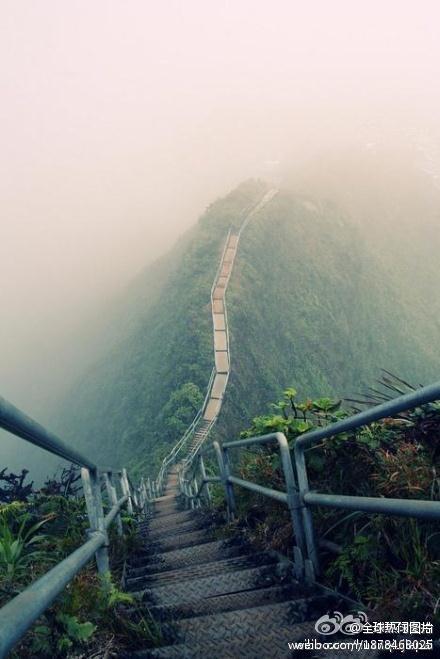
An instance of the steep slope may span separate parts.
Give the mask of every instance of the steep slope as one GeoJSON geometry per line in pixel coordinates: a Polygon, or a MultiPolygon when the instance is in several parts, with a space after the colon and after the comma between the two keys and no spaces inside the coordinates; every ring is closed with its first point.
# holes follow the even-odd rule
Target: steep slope
{"type": "Polygon", "coordinates": [[[103,459],[117,465],[136,454],[138,467],[154,463],[178,437],[195,414],[203,397],[212,367],[212,353],[210,291],[228,229],[240,225],[242,217],[262,196],[267,188],[263,183],[250,182],[241,186],[226,198],[211,205],[195,227],[180,240],[171,251],[138,279],[127,293],[127,300],[111,318],[113,341],[104,358],[92,366],[61,406],[56,423],[63,435],[79,445],[101,455],[103,459]]]}
{"type": "MultiPolygon", "coordinates": [[[[224,405],[215,433],[223,435],[239,432],[253,415],[263,412],[268,401],[275,399],[280,389],[291,384],[309,394],[353,393],[372,381],[382,366],[413,380],[433,380],[440,362],[431,341],[424,338],[426,319],[413,315],[392,281],[388,281],[382,266],[361,240],[359,232],[335,205],[281,191],[267,206],[254,216],[242,235],[228,292],[228,305],[232,361],[232,371],[224,405]]],[[[91,367],[60,412],[60,426],[66,436],[99,454],[101,459],[116,465],[131,458],[139,469],[142,465],[154,472],[160,458],[178,438],[200,405],[213,363],[210,291],[228,228],[238,228],[247,212],[268,189],[262,182],[248,182],[210,207],[194,228],[171,251],[133,285],[115,323],[117,338],[102,361],[91,367]]]]}
{"type": "Polygon", "coordinates": [[[359,231],[334,204],[294,196],[286,192],[278,195],[246,229],[246,238],[242,240],[228,299],[231,338],[232,372],[224,410],[222,434],[235,432],[243,417],[248,418],[265,411],[261,402],[277,398],[281,386],[294,385],[302,395],[353,394],[372,384],[382,367],[398,373],[410,380],[426,382],[438,378],[439,360],[433,336],[435,325],[427,338],[425,330],[431,319],[431,310],[425,300],[426,315],[422,303],[413,308],[407,304],[406,294],[388,274],[383,264],[368,248],[359,231]]]}

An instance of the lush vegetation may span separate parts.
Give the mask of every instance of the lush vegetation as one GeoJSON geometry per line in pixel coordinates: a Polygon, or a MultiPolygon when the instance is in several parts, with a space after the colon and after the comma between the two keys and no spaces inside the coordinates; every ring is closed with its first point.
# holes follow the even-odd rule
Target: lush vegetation
{"type": "MultiPolygon", "coordinates": [[[[389,619],[424,619],[440,622],[437,586],[440,576],[439,526],[429,522],[320,508],[314,510],[314,518],[318,537],[338,547],[338,554],[322,549],[324,582],[379,610],[389,619]]],[[[306,452],[311,488],[322,492],[348,495],[440,500],[440,403],[434,403],[324,442],[306,452]]],[[[311,429],[332,423],[354,412],[339,400],[326,398],[299,400],[295,389],[285,390],[282,400],[274,404],[269,414],[255,418],[250,428],[241,435],[248,436],[276,431],[284,431],[292,448],[297,437],[311,429]]],[[[271,547],[290,554],[293,546],[292,528],[287,510],[275,502],[242,490],[236,491],[239,508],[238,525],[246,536],[261,545],[271,547]]],[[[241,452],[237,463],[243,478],[282,490],[284,486],[278,452],[271,446],[241,452]]],[[[372,404],[410,390],[410,385],[385,373],[382,388],[375,388],[363,403],[372,404]]]]}
{"type": "Polygon", "coordinates": [[[120,312],[117,341],[101,363],[95,365],[74,390],[60,412],[56,424],[62,434],[86,450],[90,447],[99,454],[103,462],[113,464],[130,463],[132,472],[156,471],[159,460],[177,440],[185,426],[189,424],[203,399],[213,363],[210,291],[228,229],[240,222],[244,212],[260,198],[265,189],[264,184],[249,181],[226,198],[211,205],[193,230],[183,237],[168,255],[147,271],[134,283],[120,312]]]}
{"type": "MultiPolygon", "coordinates": [[[[124,516],[125,535],[123,540],[110,529],[110,558],[112,573],[99,579],[92,561],[81,571],[14,649],[11,656],[22,659],[36,657],[59,658],[69,656],[103,656],[127,650],[155,645],[161,633],[145,612],[139,610],[134,599],[117,587],[126,556],[136,549],[138,542],[132,518],[124,516]]],[[[88,525],[83,496],[77,496],[76,477],[71,478],[73,471],[67,470],[61,480],[50,479],[41,491],[34,491],[30,483],[25,484],[23,476],[2,472],[0,478],[0,513],[0,606],[6,603],[33,581],[44,574],[84,542],[88,525]]]]}
{"type": "MultiPolygon", "coordinates": [[[[378,260],[349,219],[334,205],[281,192],[251,221],[243,235],[228,295],[233,370],[222,415],[215,431],[222,437],[236,437],[246,418],[252,418],[278,393],[284,382],[295,381],[301,395],[323,396],[350,395],[372,382],[381,365],[417,382],[434,380],[440,364],[435,342],[426,333],[427,321],[421,292],[413,311],[398,288],[398,276],[390,277],[389,272],[399,273],[405,266],[384,269],[383,256],[378,260]]],[[[239,225],[246,210],[262,196],[265,184],[251,181],[210,206],[195,227],[168,254],[146,271],[133,285],[111,323],[116,338],[100,363],[94,364],[61,408],[54,428],[85,451],[93,450],[103,463],[130,464],[131,471],[155,473],[160,459],[178,439],[184,427],[190,422],[203,395],[213,363],[209,294],[228,227],[239,225]]]]}

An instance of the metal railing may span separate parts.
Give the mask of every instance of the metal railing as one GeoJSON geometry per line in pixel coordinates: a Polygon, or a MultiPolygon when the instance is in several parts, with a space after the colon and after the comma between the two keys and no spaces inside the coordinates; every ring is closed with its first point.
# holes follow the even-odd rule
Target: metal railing
{"type": "Polygon", "coordinates": [[[203,464],[201,483],[197,485],[197,479],[180,479],[181,494],[190,507],[200,506],[202,489],[219,480],[223,483],[229,519],[233,519],[236,511],[234,485],[286,504],[290,512],[294,534],[293,560],[295,577],[313,582],[320,573],[319,557],[312,516],[312,507],[319,506],[395,516],[433,520],[440,520],[440,501],[339,495],[314,492],[310,491],[306,463],[306,450],[317,444],[375,422],[440,400],[440,383],[436,383],[379,405],[335,423],[306,433],[295,439],[293,452],[289,447],[286,437],[280,432],[226,443],[213,442],[220,474],[220,479],[206,477],[203,464]],[[279,448],[286,491],[280,491],[234,476],[229,455],[231,450],[253,446],[276,443],[279,448]]]}
{"type": "Polygon", "coordinates": [[[108,543],[107,529],[116,520],[118,534],[124,534],[120,512],[125,503],[129,512],[133,514],[133,504],[140,510],[145,511],[148,504],[148,494],[143,479],[137,488],[130,485],[126,470],[116,470],[109,467],[99,467],[81,453],[65,444],[62,440],[29,417],[0,396],[0,427],[9,432],[33,444],[81,467],[82,486],[89,523],[88,539],[77,549],[0,609],[0,657],[5,656],[9,651],[90,559],[94,556],[99,574],[106,574],[109,570],[108,543]],[[106,491],[110,510],[104,516],[102,485],[106,491]],[[118,497],[114,479],[118,475],[122,496],[118,497]]]}

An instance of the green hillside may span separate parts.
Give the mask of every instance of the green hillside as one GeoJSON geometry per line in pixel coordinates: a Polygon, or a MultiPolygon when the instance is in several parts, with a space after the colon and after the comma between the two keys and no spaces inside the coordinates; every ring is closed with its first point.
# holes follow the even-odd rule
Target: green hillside
{"type": "MultiPolygon", "coordinates": [[[[361,238],[360,230],[333,204],[282,191],[253,218],[243,234],[227,297],[231,338],[232,372],[226,400],[216,431],[220,436],[237,434],[290,384],[306,395],[353,394],[372,383],[382,366],[415,382],[436,379],[439,363],[434,344],[423,333],[428,321],[420,304],[414,314],[381,262],[361,238]]],[[[145,467],[154,472],[161,456],[174,444],[199,407],[213,365],[210,306],[210,290],[229,226],[239,226],[245,213],[266,191],[265,183],[251,181],[210,206],[191,231],[162,259],[135,281],[112,319],[114,339],[99,362],[92,365],[60,410],[57,423],[64,436],[102,461],[120,465],[130,459],[136,468],[145,467]]]]}

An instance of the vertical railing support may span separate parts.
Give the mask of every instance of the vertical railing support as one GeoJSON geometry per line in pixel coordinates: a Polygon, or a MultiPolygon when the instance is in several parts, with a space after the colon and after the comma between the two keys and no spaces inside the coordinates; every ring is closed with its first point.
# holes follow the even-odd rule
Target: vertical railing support
{"type": "Polygon", "coordinates": [[[148,498],[145,481],[143,477],[142,476],[140,487],[141,501],[141,505],[142,511],[145,515],[148,511],[148,498]]]}
{"type": "Polygon", "coordinates": [[[130,487],[128,481],[126,469],[123,467],[121,477],[121,487],[123,491],[124,495],[128,497],[127,504],[127,509],[130,515],[133,515],[133,508],[130,487]]]}
{"type": "Polygon", "coordinates": [[[302,516],[301,502],[293,468],[288,442],[283,433],[277,433],[276,438],[278,443],[286,488],[287,497],[287,501],[291,517],[295,543],[293,549],[293,553],[295,569],[295,577],[301,581],[304,577],[305,561],[307,557],[307,553],[305,535],[302,516]]]}
{"type": "MultiPolygon", "coordinates": [[[[117,496],[116,489],[113,483],[112,476],[112,472],[105,472],[104,475],[105,484],[108,496],[110,502],[112,507],[117,504],[117,496]]],[[[119,536],[123,536],[123,530],[121,518],[119,512],[116,517],[117,528],[117,532],[119,536]]]]}
{"type": "Polygon", "coordinates": [[[90,470],[86,468],[82,468],[81,473],[83,489],[87,510],[91,532],[104,534],[105,540],[105,544],[97,550],[95,555],[98,572],[101,576],[109,571],[108,546],[108,538],[104,523],[104,518],[99,475],[98,470],[90,470]]]}
{"type": "Polygon", "coordinates": [[[222,449],[217,441],[214,441],[213,444],[218,461],[221,478],[224,486],[227,509],[228,521],[233,521],[235,514],[235,499],[232,485],[228,480],[230,475],[229,468],[229,463],[226,463],[225,458],[228,458],[226,450],[222,449]]]}
{"type": "Polygon", "coordinates": [[[302,508],[303,527],[305,535],[305,539],[307,550],[307,556],[305,563],[306,578],[310,581],[314,581],[316,576],[320,574],[320,565],[314,528],[312,515],[310,510],[304,503],[304,496],[309,490],[309,486],[304,451],[303,447],[295,444],[295,463],[298,480],[300,501],[302,508]]]}
{"type": "Polygon", "coordinates": [[[200,506],[200,500],[198,496],[197,497],[198,491],[198,487],[197,478],[195,475],[194,477],[192,486],[193,490],[193,494],[196,498],[194,500],[194,507],[199,508],[200,506]]]}
{"type": "Polygon", "coordinates": [[[185,490],[186,502],[185,501],[186,508],[192,508],[191,502],[192,503],[190,498],[191,494],[188,482],[187,482],[185,478],[184,486],[185,490]]]}
{"type": "MultiPolygon", "coordinates": [[[[202,482],[206,481],[207,476],[204,462],[203,457],[204,456],[200,455],[199,462],[200,466],[200,470],[202,478],[202,482]]],[[[211,505],[211,498],[210,487],[209,483],[205,483],[205,487],[207,502],[208,500],[208,505],[211,505]]]]}
{"type": "Polygon", "coordinates": [[[195,508],[195,499],[192,497],[194,497],[193,486],[190,484],[188,484],[188,492],[190,499],[190,508],[193,509],[195,508]]]}

